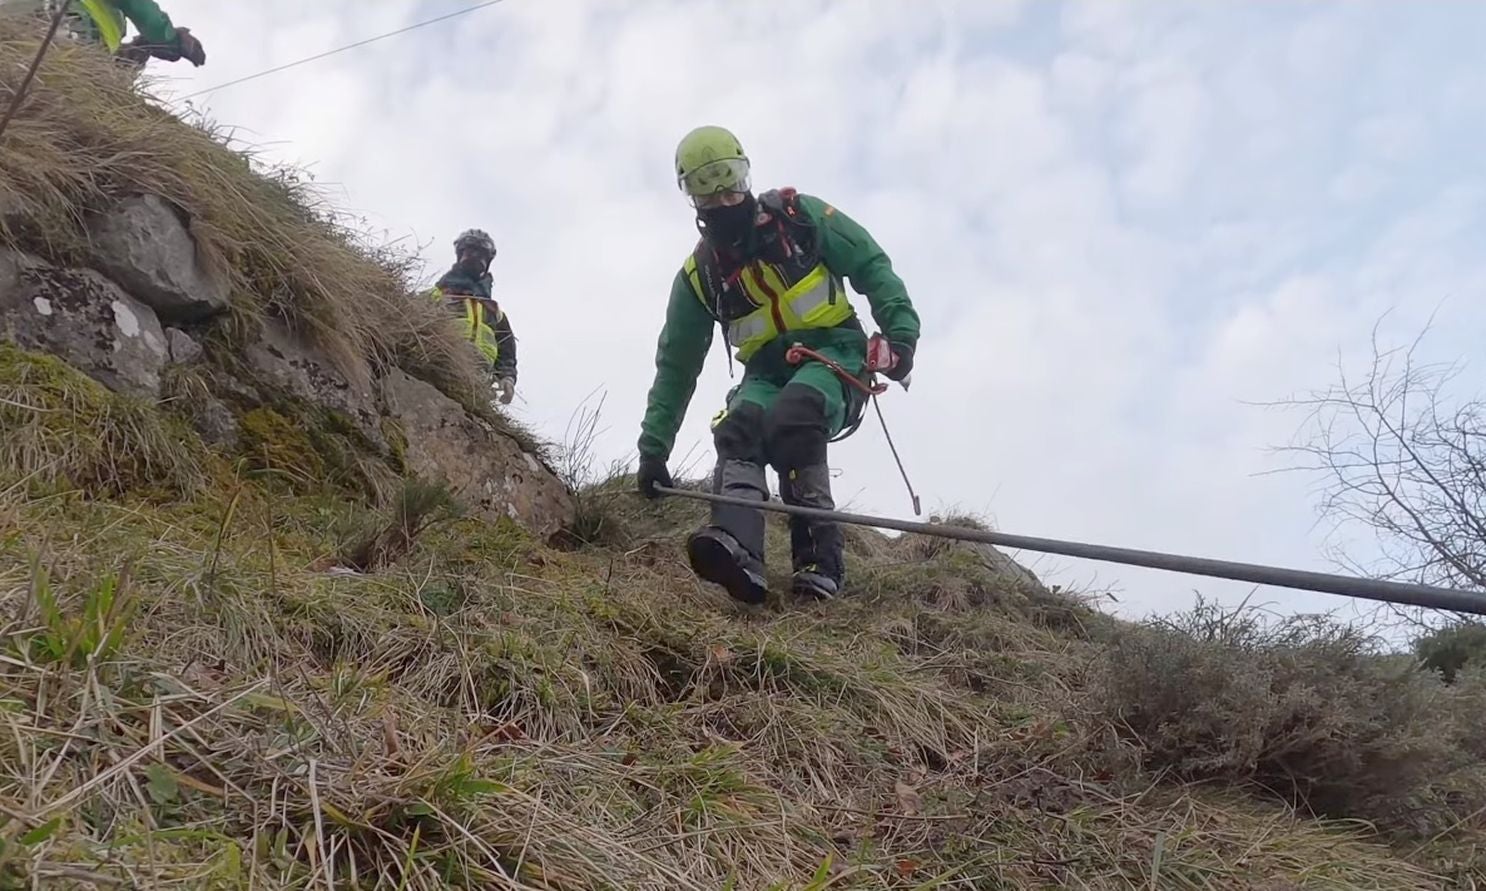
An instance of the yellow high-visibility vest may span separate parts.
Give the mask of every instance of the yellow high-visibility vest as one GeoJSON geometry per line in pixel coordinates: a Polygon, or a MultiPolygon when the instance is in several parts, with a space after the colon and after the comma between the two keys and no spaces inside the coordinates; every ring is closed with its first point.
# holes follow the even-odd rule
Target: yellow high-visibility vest
{"type": "Polygon", "coordinates": [[[497,308],[495,319],[490,319],[484,301],[473,297],[457,294],[446,294],[441,288],[435,287],[430,292],[430,297],[437,301],[447,300],[452,309],[455,301],[462,303],[464,330],[467,338],[471,340],[483,356],[493,365],[499,358],[499,345],[493,327],[504,314],[497,308]]]}
{"type": "Polygon", "coordinates": [[[125,15],[106,0],[79,0],[80,4],[87,12],[92,19],[104,44],[110,52],[116,52],[122,43],[127,25],[125,15]]]}
{"type": "MultiPolygon", "coordinates": [[[[773,264],[754,259],[743,267],[736,280],[755,307],[753,311],[724,323],[727,342],[736,352],[737,359],[744,363],[776,337],[788,331],[836,327],[853,317],[854,311],[842,282],[821,262],[793,283],[788,282],[773,264]]],[[[714,303],[704,289],[694,252],[685,262],[684,269],[698,298],[712,314],[714,303]]]]}

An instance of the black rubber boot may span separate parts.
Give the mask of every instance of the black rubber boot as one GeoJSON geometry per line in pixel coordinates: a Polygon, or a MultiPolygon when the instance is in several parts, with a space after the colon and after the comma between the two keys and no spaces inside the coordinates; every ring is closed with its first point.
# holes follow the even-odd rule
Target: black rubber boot
{"type": "MultiPolygon", "coordinates": [[[[764,565],[765,523],[762,510],[713,503],[709,524],[696,532],[688,540],[688,556],[694,571],[703,579],[723,586],[734,599],[751,604],[762,604],[768,591],[764,565]]],[[[713,477],[713,493],[761,503],[770,498],[762,458],[762,410],[750,403],[744,403],[730,413],[713,428],[718,460],[713,477]]]]}
{"type": "Polygon", "coordinates": [[[737,540],[725,530],[714,526],[706,526],[691,535],[687,543],[688,557],[692,568],[700,578],[721,586],[736,600],[751,605],[764,603],[768,592],[767,583],[762,563],[739,544],[737,540]]]}
{"type": "MultiPolygon", "coordinates": [[[[844,560],[844,536],[838,523],[793,516],[790,520],[792,559],[794,569],[793,590],[798,595],[819,599],[830,599],[838,596],[845,581],[844,560]]],[[[784,503],[826,510],[835,510],[831,493],[828,467],[823,463],[799,468],[781,477],[781,495],[784,503]]]]}
{"type": "MultiPolygon", "coordinates": [[[[811,386],[792,382],[784,387],[765,419],[765,449],[770,462],[779,473],[781,498],[786,504],[829,510],[836,509],[831,493],[827,454],[830,431],[827,420],[828,410],[824,394],[811,386]]],[[[799,595],[821,599],[836,597],[844,581],[844,537],[837,523],[792,516],[789,522],[794,573],[793,590],[799,595]]]]}

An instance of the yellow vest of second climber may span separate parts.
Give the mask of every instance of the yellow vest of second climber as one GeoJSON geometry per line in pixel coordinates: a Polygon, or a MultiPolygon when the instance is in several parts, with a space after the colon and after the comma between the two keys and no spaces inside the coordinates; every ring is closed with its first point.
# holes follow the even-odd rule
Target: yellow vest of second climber
{"type": "Polygon", "coordinates": [[[493,365],[499,358],[499,344],[492,325],[498,323],[503,312],[497,309],[495,319],[490,319],[483,301],[470,296],[444,292],[441,288],[435,287],[430,292],[430,297],[436,301],[446,302],[453,310],[455,302],[463,304],[463,324],[465,335],[476,347],[485,359],[493,365]]]}
{"type": "MultiPolygon", "coordinates": [[[[740,362],[747,363],[760,349],[785,332],[798,330],[833,328],[853,318],[854,311],[842,282],[820,261],[791,283],[775,264],[753,259],[744,266],[734,280],[734,286],[740,286],[754,308],[745,314],[724,322],[726,338],[740,362]]],[[[713,304],[704,288],[694,252],[685,262],[685,271],[699,300],[714,314],[713,304]]]]}

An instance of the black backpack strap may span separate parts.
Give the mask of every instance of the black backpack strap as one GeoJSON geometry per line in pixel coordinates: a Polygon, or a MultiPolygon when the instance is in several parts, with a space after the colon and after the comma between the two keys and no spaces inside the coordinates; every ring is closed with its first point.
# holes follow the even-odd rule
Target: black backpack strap
{"type": "Polygon", "coordinates": [[[721,271],[713,253],[704,241],[699,241],[692,255],[692,264],[695,269],[695,276],[691,283],[700,303],[717,324],[723,351],[727,359],[730,379],[734,376],[732,353],[727,341],[727,327],[721,316],[717,303],[722,292],[721,271]]]}

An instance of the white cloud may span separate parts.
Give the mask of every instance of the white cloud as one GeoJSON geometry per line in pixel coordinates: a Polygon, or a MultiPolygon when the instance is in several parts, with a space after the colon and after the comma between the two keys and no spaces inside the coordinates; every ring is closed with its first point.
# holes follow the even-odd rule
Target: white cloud
{"type": "MultiPolygon", "coordinates": [[[[1244,405],[1330,384],[1335,358],[1365,349],[1375,318],[1392,308],[1388,331],[1406,338],[1441,303],[1441,353],[1480,357],[1486,324],[1479,253],[1486,217],[1478,162],[1459,146],[1479,144],[1485,66],[1473,52],[1442,52],[1486,19],[1478,10],[1408,16],[1385,5],[1242,7],[1091,3],[1061,6],[963,1],[768,4],[509,0],[492,8],[206,97],[216,119],[246,126],[273,156],[306,161],[394,235],[417,234],[433,274],[448,263],[448,239],[471,224],[492,230],[500,245],[496,282],[522,340],[521,415],[556,437],[585,395],[607,390],[601,452],[623,458],[633,447],[670,280],[697,236],[670,174],[675,140],[698,122],[733,126],[752,153],[759,187],[790,184],[827,198],[870,228],[906,279],[926,325],[913,391],[888,395],[883,404],[925,503],[990,511],[1008,531],[1326,569],[1305,479],[1257,475],[1275,465],[1265,448],[1288,441],[1296,419],[1244,405]]],[[[209,67],[151,66],[185,93],[458,7],[454,1],[231,4],[171,0],[168,10],[208,43],[209,67]]],[[[907,500],[873,417],[834,453],[840,497],[860,509],[903,515],[907,500]]],[[[1237,600],[1249,587],[1126,568],[1045,560],[1062,577],[1120,583],[1128,612],[1181,607],[1195,589],[1237,600]]],[[[714,348],[677,448],[709,449],[706,422],[728,385],[727,365],[714,348]]],[[[1340,606],[1338,598],[1266,591],[1290,607],[1340,606]]]]}

